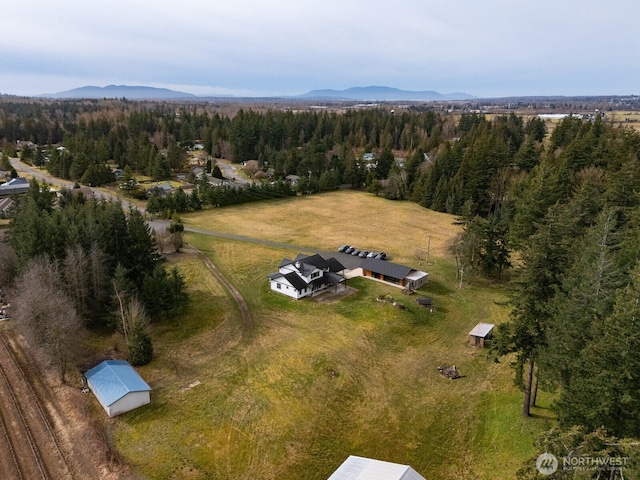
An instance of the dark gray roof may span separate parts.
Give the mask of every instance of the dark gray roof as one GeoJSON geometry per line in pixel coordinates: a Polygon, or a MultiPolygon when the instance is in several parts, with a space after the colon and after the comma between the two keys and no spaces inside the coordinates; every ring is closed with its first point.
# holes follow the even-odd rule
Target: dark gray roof
{"type": "Polygon", "coordinates": [[[306,288],[307,286],[306,282],[298,275],[292,272],[290,273],[284,274],[284,278],[285,278],[290,282],[293,287],[300,291],[306,288]]]}
{"type": "Polygon", "coordinates": [[[279,267],[279,268],[293,263],[293,261],[287,258],[285,258],[280,262],[279,267]]]}
{"type": "Polygon", "coordinates": [[[371,258],[367,258],[362,262],[361,266],[364,270],[368,270],[379,274],[398,279],[404,279],[413,269],[409,267],[382,260],[371,258]]]}
{"type": "Polygon", "coordinates": [[[283,278],[287,280],[293,287],[300,291],[307,287],[306,283],[300,276],[293,272],[285,274],[278,272],[275,273],[269,274],[268,279],[277,281],[283,278]]]}
{"type": "Polygon", "coordinates": [[[340,272],[344,270],[345,268],[340,261],[333,257],[331,257],[326,259],[327,263],[329,264],[329,268],[331,272],[340,272]]]}
{"type": "Polygon", "coordinates": [[[308,256],[303,254],[298,254],[294,260],[285,258],[280,263],[279,268],[291,265],[295,267],[297,271],[286,273],[284,274],[279,272],[270,274],[269,279],[274,280],[285,278],[296,290],[301,291],[309,286],[303,278],[309,276],[314,270],[319,269],[324,271],[323,275],[313,280],[309,285],[316,286],[320,286],[324,284],[337,284],[345,280],[337,272],[342,272],[345,268],[339,261],[332,257],[325,259],[318,254],[308,256]]]}
{"type": "Polygon", "coordinates": [[[318,254],[308,256],[303,254],[297,254],[295,261],[306,264],[322,269],[328,268],[329,266],[326,260],[318,254]]]}
{"type": "Polygon", "coordinates": [[[342,276],[332,272],[327,272],[324,277],[327,283],[335,285],[340,283],[345,280],[342,276]]]}
{"type": "Polygon", "coordinates": [[[328,283],[326,278],[322,277],[320,277],[311,281],[310,284],[313,287],[321,287],[327,284],[328,283]]]}
{"type": "Polygon", "coordinates": [[[318,254],[307,256],[303,254],[297,254],[295,261],[299,262],[302,264],[307,264],[322,269],[328,269],[333,272],[339,272],[345,269],[345,268],[338,260],[333,257],[325,258],[318,254]]]}

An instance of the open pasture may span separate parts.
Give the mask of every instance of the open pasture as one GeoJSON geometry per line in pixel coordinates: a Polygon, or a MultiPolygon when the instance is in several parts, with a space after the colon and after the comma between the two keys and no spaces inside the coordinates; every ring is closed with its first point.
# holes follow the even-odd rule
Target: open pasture
{"type": "Polygon", "coordinates": [[[434,213],[410,203],[389,202],[360,192],[335,193],[203,212],[186,216],[186,225],[329,249],[345,242],[389,251],[399,262],[416,265],[414,247],[431,235],[431,264],[421,266],[433,276],[419,294],[432,297],[437,309],[432,314],[395,288],[365,279],[348,280],[357,292],[336,302],[296,301],[269,291],[266,279],[283,257],[294,257],[295,251],[195,234],[186,234],[187,242],[204,252],[242,293],[251,309],[254,325],[250,334],[243,333],[235,304],[194,255],[182,254],[174,260],[186,277],[192,299],[190,310],[153,330],[155,361],[139,370],[153,388],[151,404],[116,419],[116,445],[138,474],[146,478],[283,479],[326,479],[350,453],[410,465],[428,479],[511,479],[524,460],[533,453],[532,434],[549,426],[548,410],[536,410],[540,418],[523,419],[519,416],[521,395],[514,387],[508,362],[494,363],[485,351],[468,346],[468,333],[478,321],[498,323],[508,318],[504,286],[478,280],[458,291],[453,263],[445,254],[446,241],[458,231],[451,216],[434,213]],[[450,381],[438,373],[437,366],[456,364],[463,377],[450,381]],[[405,305],[404,311],[375,299],[385,293],[405,305]]]}

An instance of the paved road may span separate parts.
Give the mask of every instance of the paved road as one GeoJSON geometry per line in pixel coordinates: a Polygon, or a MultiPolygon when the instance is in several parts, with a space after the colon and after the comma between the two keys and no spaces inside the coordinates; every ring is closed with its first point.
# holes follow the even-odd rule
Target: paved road
{"type": "MultiPolygon", "coordinates": [[[[45,181],[50,185],[72,189],[76,183],[54,177],[43,171],[22,162],[17,158],[10,158],[11,165],[15,168],[18,173],[25,174],[34,177],[39,181],[45,181]]],[[[144,208],[143,208],[123,199],[112,193],[101,189],[91,189],[97,198],[102,198],[121,202],[125,208],[135,207],[144,214],[145,212],[144,208]]]]}
{"type": "MultiPolygon", "coordinates": [[[[258,244],[278,248],[293,250],[302,253],[317,253],[322,255],[323,257],[332,256],[336,257],[346,268],[351,269],[359,267],[363,259],[346,254],[335,252],[330,252],[305,246],[286,244],[243,235],[239,235],[185,226],[185,231],[245,242],[258,244]]],[[[46,173],[25,164],[16,158],[11,158],[11,162],[15,169],[20,173],[26,173],[33,176],[41,181],[47,181],[49,184],[68,188],[72,188],[74,183],[69,181],[63,180],[53,177],[46,173]]],[[[114,194],[107,191],[94,189],[96,196],[103,198],[114,200],[119,200],[127,208],[132,206],[144,212],[144,209],[118,197],[114,194]]],[[[170,222],[162,219],[152,219],[147,222],[156,232],[161,232],[165,231],[170,222]]],[[[225,165],[229,167],[236,168],[228,164],[221,162],[219,166],[225,165]]]]}
{"type": "Polygon", "coordinates": [[[337,251],[338,245],[335,252],[330,252],[326,250],[317,249],[306,246],[295,245],[271,241],[258,238],[241,235],[219,232],[185,226],[185,231],[245,242],[258,244],[278,248],[293,250],[299,253],[316,253],[325,258],[332,256],[339,260],[346,268],[351,270],[359,267],[363,263],[364,259],[343,253],[337,251]]]}
{"type": "MultiPolygon", "coordinates": [[[[197,253],[207,267],[227,289],[237,303],[241,316],[244,334],[250,333],[252,329],[253,323],[248,306],[240,293],[236,288],[213,264],[203,253],[193,247],[185,247],[197,253]]],[[[18,172],[32,175],[40,181],[45,181],[50,184],[67,188],[72,188],[75,183],[53,177],[20,161],[18,158],[11,158],[11,163],[18,172]]],[[[114,200],[119,200],[127,208],[133,207],[140,209],[144,214],[144,209],[130,202],[124,201],[112,193],[99,190],[93,189],[94,194],[98,197],[114,200]]],[[[169,224],[168,220],[157,219],[148,221],[149,226],[157,232],[163,232],[169,224]]],[[[203,233],[211,235],[224,236],[225,234],[216,232],[201,231],[198,233],[203,233]]],[[[258,239],[245,239],[245,241],[255,241],[258,239]]],[[[242,239],[239,235],[236,239],[242,239]]],[[[187,230],[194,230],[185,228],[187,230]]]]}
{"type": "Polygon", "coordinates": [[[216,164],[221,170],[225,178],[237,184],[241,185],[245,185],[252,184],[252,181],[245,178],[240,175],[237,170],[237,167],[229,163],[218,160],[216,164]]]}
{"type": "Polygon", "coordinates": [[[10,158],[9,160],[11,164],[15,169],[19,173],[26,173],[40,181],[45,181],[52,185],[64,187],[69,188],[73,188],[74,182],[69,181],[60,179],[53,177],[48,174],[41,171],[22,162],[17,158],[10,158]]]}

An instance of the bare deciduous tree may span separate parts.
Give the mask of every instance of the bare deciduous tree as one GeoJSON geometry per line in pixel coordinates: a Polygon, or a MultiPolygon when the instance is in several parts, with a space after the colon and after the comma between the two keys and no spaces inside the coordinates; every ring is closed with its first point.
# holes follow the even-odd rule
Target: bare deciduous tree
{"type": "Polygon", "coordinates": [[[38,257],[29,263],[17,281],[12,294],[12,315],[18,328],[28,342],[39,348],[45,355],[48,361],[57,368],[61,381],[64,382],[69,366],[78,354],[82,338],[86,332],[84,325],[74,306],[73,301],[64,291],[60,273],[56,266],[45,257],[38,257]]]}
{"type": "Polygon", "coordinates": [[[125,338],[125,342],[129,345],[129,336],[138,329],[143,330],[149,323],[149,318],[141,301],[135,296],[127,297],[125,293],[120,291],[114,281],[114,287],[119,309],[118,315],[119,319],[119,328],[125,338]]]}
{"type": "Polygon", "coordinates": [[[247,175],[251,178],[253,177],[258,170],[258,161],[256,160],[250,160],[245,163],[244,170],[247,175]]]}
{"type": "Polygon", "coordinates": [[[152,233],[156,241],[157,252],[161,255],[165,253],[167,242],[168,233],[166,229],[162,231],[153,230],[152,233]]]}
{"type": "Polygon", "coordinates": [[[89,281],[90,272],[88,259],[80,245],[75,245],[67,247],[66,256],[62,268],[62,273],[66,281],[67,291],[68,295],[73,298],[76,310],[81,316],[86,317],[88,316],[89,281]]]}
{"type": "Polygon", "coordinates": [[[94,244],[88,254],[78,245],[68,247],[62,267],[62,274],[67,293],[74,301],[76,310],[81,317],[91,323],[92,316],[102,315],[98,307],[103,304],[106,294],[105,287],[108,283],[104,254],[97,244],[94,244]]]}

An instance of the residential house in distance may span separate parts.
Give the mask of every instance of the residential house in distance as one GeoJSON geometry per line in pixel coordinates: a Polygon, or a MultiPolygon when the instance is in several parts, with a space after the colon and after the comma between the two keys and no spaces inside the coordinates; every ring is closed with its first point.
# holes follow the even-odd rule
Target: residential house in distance
{"type": "Polygon", "coordinates": [[[112,174],[113,174],[116,181],[121,181],[124,176],[124,170],[123,170],[119,168],[113,168],[112,170],[112,174]]]}
{"type": "Polygon", "coordinates": [[[8,181],[0,186],[0,197],[10,196],[10,195],[27,193],[29,191],[30,187],[28,179],[22,177],[18,177],[8,181]]]}
{"type": "Polygon", "coordinates": [[[294,260],[283,259],[279,266],[279,271],[269,275],[270,285],[272,291],[298,299],[310,296],[332,287],[338,288],[344,281],[343,272],[345,268],[340,262],[333,257],[326,259],[317,254],[309,256],[299,254],[294,260]]]}
{"type": "Polygon", "coordinates": [[[363,154],[362,159],[364,169],[368,171],[377,169],[377,162],[375,154],[371,152],[368,152],[363,154]]]}
{"type": "Polygon", "coordinates": [[[14,200],[10,197],[0,197],[0,218],[8,218],[9,214],[10,214],[11,210],[15,204],[14,200]]]}
{"type": "Polygon", "coordinates": [[[166,182],[162,183],[159,182],[158,184],[148,189],[147,192],[148,194],[157,193],[160,197],[165,197],[174,191],[170,183],[166,182]]]}
{"type": "Polygon", "coordinates": [[[196,166],[192,168],[191,171],[195,177],[195,178],[199,178],[198,179],[203,177],[203,175],[206,175],[203,167],[197,166],[196,166]]]}
{"type": "Polygon", "coordinates": [[[209,177],[209,182],[212,186],[217,187],[232,186],[233,184],[234,183],[226,179],[220,179],[215,177],[211,177],[210,179],[209,177]]]}
{"type": "Polygon", "coordinates": [[[295,186],[299,184],[298,183],[301,177],[297,175],[293,174],[285,176],[285,180],[288,181],[291,185],[295,186]]]}

